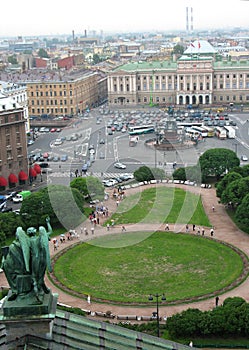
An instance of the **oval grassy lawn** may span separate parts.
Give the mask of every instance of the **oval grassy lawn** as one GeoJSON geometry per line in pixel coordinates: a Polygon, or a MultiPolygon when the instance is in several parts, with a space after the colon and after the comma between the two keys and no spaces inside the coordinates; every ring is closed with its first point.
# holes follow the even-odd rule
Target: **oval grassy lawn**
{"type": "Polygon", "coordinates": [[[138,242],[131,243],[134,238],[142,233],[131,232],[106,236],[109,241],[114,240],[116,248],[103,247],[103,238],[95,239],[90,243],[82,243],[70,249],[56,260],[54,268],[54,275],[66,287],[83,294],[90,294],[94,298],[121,303],[147,303],[149,293],[165,293],[168,301],[182,300],[199,296],[203,296],[228,286],[242,273],[243,265],[241,257],[229,247],[210,239],[206,239],[200,236],[162,232],[151,233],[149,237],[143,240],[138,238],[138,242]],[[123,244],[127,238],[127,245],[123,244]],[[118,245],[119,239],[122,244],[118,245]]]}
{"type": "Polygon", "coordinates": [[[127,197],[121,201],[117,209],[108,222],[112,219],[115,221],[115,224],[143,223],[166,223],[166,222],[178,224],[194,224],[202,226],[211,226],[211,225],[203,207],[200,194],[195,194],[176,187],[156,186],[158,187],[148,188],[127,197]]]}

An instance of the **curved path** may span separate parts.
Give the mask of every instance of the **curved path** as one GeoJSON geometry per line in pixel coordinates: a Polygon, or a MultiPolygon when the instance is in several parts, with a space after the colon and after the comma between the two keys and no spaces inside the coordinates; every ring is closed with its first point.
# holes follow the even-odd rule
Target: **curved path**
{"type": "MultiPolygon", "coordinates": [[[[211,223],[214,227],[214,238],[231,244],[237,247],[249,257],[249,235],[239,230],[234,224],[230,218],[226,213],[224,206],[218,203],[215,188],[207,189],[196,187],[189,187],[182,185],[177,186],[196,193],[201,194],[203,205],[211,223]],[[214,205],[215,210],[211,209],[214,205]]],[[[115,315],[127,315],[150,316],[155,309],[155,304],[153,301],[151,307],[139,307],[110,305],[93,302],[89,305],[87,301],[88,300],[72,296],[62,291],[52,284],[46,276],[46,283],[51,289],[53,293],[59,293],[59,302],[74,307],[78,307],[85,310],[106,312],[108,309],[115,315]]],[[[215,307],[215,303],[214,296],[212,298],[187,304],[183,304],[164,306],[160,306],[160,315],[164,317],[180,312],[189,308],[197,308],[201,310],[209,310],[215,307]]],[[[244,282],[234,289],[219,296],[219,304],[229,297],[240,296],[249,302],[249,277],[244,282]]],[[[135,231],[164,229],[165,225],[151,224],[153,225],[143,224],[135,224],[133,225],[126,225],[127,231],[135,231]]],[[[95,229],[94,236],[96,237],[107,234],[106,228],[98,224],[95,229]]],[[[116,203],[110,196],[109,200],[105,204],[108,208],[110,214],[114,212],[116,208],[116,203]]],[[[129,195],[154,185],[149,185],[141,187],[133,188],[126,191],[128,196],[129,195]]],[[[58,249],[56,253],[68,246],[75,243],[75,239],[59,245],[58,249]]],[[[177,232],[181,231],[185,232],[185,225],[175,227],[169,224],[170,230],[177,232]]],[[[8,286],[7,282],[3,273],[0,276],[0,286],[8,286]]],[[[109,231],[115,233],[121,233],[121,226],[116,226],[109,231]]],[[[168,184],[160,184],[156,186],[176,186],[168,184]]],[[[80,240],[85,241],[85,236],[80,234],[80,240]]],[[[51,242],[51,255],[55,254],[51,242]]],[[[90,223],[88,223],[89,235],[91,237],[90,228],[90,223]]],[[[165,292],[167,297],[167,290],[165,291],[158,291],[158,293],[165,292]]],[[[205,235],[209,235],[209,231],[206,231],[205,235]]],[[[78,234],[80,231],[80,226],[77,230],[78,234]]],[[[190,224],[190,234],[192,226],[190,224]]]]}

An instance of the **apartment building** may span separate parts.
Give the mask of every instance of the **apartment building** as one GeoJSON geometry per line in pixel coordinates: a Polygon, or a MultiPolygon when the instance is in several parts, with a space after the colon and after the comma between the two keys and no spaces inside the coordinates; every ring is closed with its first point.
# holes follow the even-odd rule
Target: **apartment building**
{"type": "Polygon", "coordinates": [[[17,184],[24,184],[28,179],[28,170],[27,147],[27,143],[25,125],[25,121],[23,107],[12,98],[4,95],[0,94],[0,188],[13,187],[17,184]]]}
{"type": "MultiPolygon", "coordinates": [[[[209,45],[209,52],[198,47],[195,51],[189,50],[177,60],[160,61],[127,63],[119,67],[108,73],[108,100],[111,105],[142,105],[151,103],[163,106],[168,105],[201,105],[224,104],[234,103],[235,104],[249,104],[249,61],[245,60],[241,61],[233,61],[217,58],[214,51],[211,50],[209,45]]],[[[196,47],[201,43],[195,43],[196,47]]]]}
{"type": "Polygon", "coordinates": [[[44,73],[43,79],[36,79],[33,81],[26,81],[29,106],[29,112],[30,116],[40,116],[44,114],[48,115],[57,116],[77,115],[87,109],[97,105],[107,98],[107,78],[103,79],[97,72],[87,71],[81,72],[77,71],[69,74],[63,75],[57,72],[48,76],[44,73]]]}

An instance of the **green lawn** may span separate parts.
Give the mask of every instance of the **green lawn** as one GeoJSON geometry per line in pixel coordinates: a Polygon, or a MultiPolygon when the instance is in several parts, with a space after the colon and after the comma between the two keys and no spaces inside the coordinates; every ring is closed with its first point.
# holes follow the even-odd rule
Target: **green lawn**
{"type": "Polygon", "coordinates": [[[93,297],[105,300],[112,300],[119,303],[128,302],[147,303],[149,293],[160,293],[165,292],[168,301],[173,301],[205,295],[228,285],[241,274],[243,266],[241,257],[230,248],[213,240],[197,236],[164,232],[144,233],[129,232],[129,233],[112,235],[93,240],[91,244],[83,243],[71,249],[57,260],[54,267],[54,273],[58,280],[71,289],[84,294],[89,294],[93,297]],[[109,242],[105,248],[105,240],[109,242]]]}
{"type": "Polygon", "coordinates": [[[170,187],[154,187],[135,194],[128,197],[122,201],[117,209],[116,213],[112,215],[111,219],[114,219],[116,224],[141,223],[163,223],[167,222],[172,223],[186,224],[186,223],[209,227],[211,226],[203,208],[200,196],[194,194],[188,191],[182,189],[170,187]]]}

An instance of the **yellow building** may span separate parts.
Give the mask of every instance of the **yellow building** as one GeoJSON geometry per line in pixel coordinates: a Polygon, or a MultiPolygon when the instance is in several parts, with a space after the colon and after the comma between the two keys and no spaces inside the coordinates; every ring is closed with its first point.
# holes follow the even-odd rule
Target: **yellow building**
{"type": "Polygon", "coordinates": [[[58,116],[75,115],[81,113],[88,108],[90,108],[97,105],[107,98],[107,84],[105,79],[96,72],[85,72],[81,73],[77,71],[73,74],[63,76],[54,74],[50,75],[48,81],[46,78],[37,80],[31,82],[27,82],[27,90],[29,106],[29,115],[32,116],[49,115],[58,116]]]}

